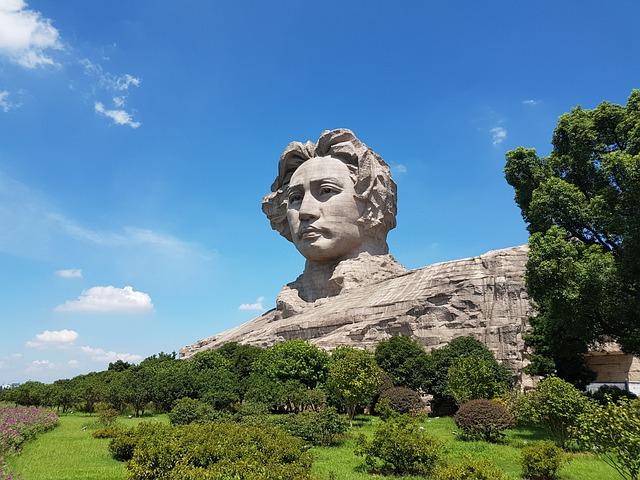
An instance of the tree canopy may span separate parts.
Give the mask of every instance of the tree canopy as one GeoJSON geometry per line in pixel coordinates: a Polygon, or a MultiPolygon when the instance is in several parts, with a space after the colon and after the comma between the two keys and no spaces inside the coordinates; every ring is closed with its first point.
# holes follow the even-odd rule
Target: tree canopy
{"type": "Polygon", "coordinates": [[[515,191],[515,198],[530,232],[530,251],[526,275],[527,287],[539,313],[532,320],[533,331],[527,340],[535,350],[530,372],[540,374],[555,373],[581,386],[590,379],[589,371],[584,368],[582,356],[596,342],[612,339],[618,342],[626,352],[640,354],[640,90],[633,90],[625,106],[604,102],[590,110],[577,107],[560,117],[552,139],[553,149],[547,157],[539,157],[535,149],[520,147],[506,154],[505,178],[515,191]]]}

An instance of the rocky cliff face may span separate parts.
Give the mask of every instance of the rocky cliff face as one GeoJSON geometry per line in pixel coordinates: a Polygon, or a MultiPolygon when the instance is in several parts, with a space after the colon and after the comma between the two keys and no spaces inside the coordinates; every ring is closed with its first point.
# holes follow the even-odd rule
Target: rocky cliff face
{"type": "Polygon", "coordinates": [[[261,346],[267,346],[289,339],[305,339],[323,348],[332,349],[340,345],[371,349],[381,340],[400,334],[414,337],[428,349],[441,347],[455,337],[470,335],[482,341],[504,362],[519,373],[526,364],[523,337],[532,311],[524,284],[525,265],[527,260],[527,246],[520,246],[489,252],[481,256],[431,265],[310,303],[304,309],[285,318],[282,311],[274,309],[240,326],[184,347],[180,353],[185,359],[200,351],[217,347],[232,341],[261,346]]]}

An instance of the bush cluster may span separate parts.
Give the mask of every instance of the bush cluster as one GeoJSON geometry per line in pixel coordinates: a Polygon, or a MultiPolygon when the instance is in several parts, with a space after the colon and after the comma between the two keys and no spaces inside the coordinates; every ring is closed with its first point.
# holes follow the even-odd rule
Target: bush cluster
{"type": "Polygon", "coordinates": [[[300,438],[315,445],[329,446],[335,443],[348,430],[349,424],[346,418],[342,415],[338,414],[335,408],[327,407],[318,412],[306,412],[281,416],[274,419],[272,423],[292,435],[300,438]]]}
{"type": "Polygon", "coordinates": [[[165,479],[170,478],[174,480],[219,479],[285,480],[310,480],[311,457],[305,450],[303,441],[275,428],[267,426],[255,427],[231,423],[209,423],[177,426],[163,430],[137,437],[131,459],[127,465],[131,480],[165,479]]]}
{"type": "Polygon", "coordinates": [[[588,392],[587,396],[602,405],[605,405],[611,402],[616,403],[623,399],[632,400],[636,399],[638,397],[627,390],[624,390],[616,386],[604,385],[594,392],[588,392]]]}
{"type": "Polygon", "coordinates": [[[514,426],[515,422],[513,416],[504,405],[496,401],[479,399],[470,401],[461,405],[454,417],[455,422],[458,428],[463,432],[463,436],[473,438],[481,438],[487,441],[499,441],[503,436],[503,431],[514,426]]]}
{"type": "Polygon", "coordinates": [[[357,443],[356,454],[363,457],[367,470],[374,472],[387,473],[401,475],[422,475],[429,476],[440,463],[443,452],[443,446],[441,442],[430,436],[415,420],[403,414],[382,423],[375,431],[372,440],[367,440],[362,434],[358,439],[357,443]]]}
{"type": "Polygon", "coordinates": [[[563,451],[552,442],[548,441],[537,442],[530,446],[526,447],[522,450],[522,460],[523,478],[527,480],[557,480],[558,471],[562,465],[566,462],[566,457],[563,451]]]}

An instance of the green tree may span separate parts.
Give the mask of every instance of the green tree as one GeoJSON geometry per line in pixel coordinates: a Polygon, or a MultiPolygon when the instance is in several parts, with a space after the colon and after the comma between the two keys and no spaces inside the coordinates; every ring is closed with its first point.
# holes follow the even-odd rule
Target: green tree
{"type": "Polygon", "coordinates": [[[573,433],[579,445],[597,454],[607,463],[617,470],[623,479],[638,480],[640,477],[640,400],[621,399],[618,403],[611,402],[603,406],[594,404],[578,417],[573,433]]]}
{"type": "Polygon", "coordinates": [[[62,409],[62,413],[67,413],[77,402],[79,398],[77,391],[72,381],[68,379],[61,379],[53,382],[52,395],[52,402],[58,409],[62,409]]]}
{"type": "Polygon", "coordinates": [[[351,422],[358,407],[368,405],[376,394],[381,381],[382,370],[377,364],[373,355],[366,351],[348,347],[339,347],[332,353],[327,378],[326,386],[328,394],[344,406],[351,422]]]}
{"type": "Polygon", "coordinates": [[[507,368],[496,361],[493,357],[489,358],[485,355],[476,354],[459,358],[447,371],[447,391],[455,400],[458,405],[476,399],[491,399],[508,391],[511,385],[511,373],[507,368]]]}
{"type": "Polygon", "coordinates": [[[375,352],[375,357],[378,365],[390,375],[395,385],[408,387],[414,390],[418,390],[424,387],[425,381],[425,373],[427,358],[427,354],[422,345],[412,338],[407,336],[394,336],[389,339],[381,341],[376,347],[375,352]]]}
{"type": "Polygon", "coordinates": [[[515,198],[530,232],[530,252],[526,276],[528,290],[539,314],[532,320],[533,331],[526,341],[536,350],[529,373],[546,374],[553,372],[575,384],[583,385],[592,378],[583,363],[583,355],[594,341],[612,337],[629,353],[640,353],[640,200],[640,90],[633,90],[625,106],[604,102],[590,111],[579,107],[560,117],[552,138],[553,150],[548,157],[539,157],[534,149],[520,147],[507,153],[505,172],[507,182],[515,188],[515,198]]]}
{"type": "Polygon", "coordinates": [[[310,388],[314,388],[326,378],[329,355],[318,347],[303,340],[290,340],[275,345],[262,353],[256,361],[256,367],[259,372],[271,377],[280,381],[296,380],[310,388]]]}
{"type": "Polygon", "coordinates": [[[434,350],[428,354],[425,364],[424,377],[424,390],[434,395],[434,399],[432,403],[432,409],[437,415],[450,414],[455,410],[455,401],[450,395],[448,387],[448,371],[451,366],[461,358],[473,355],[495,361],[494,357],[491,351],[481,342],[472,337],[466,336],[455,338],[445,346],[434,350]]]}

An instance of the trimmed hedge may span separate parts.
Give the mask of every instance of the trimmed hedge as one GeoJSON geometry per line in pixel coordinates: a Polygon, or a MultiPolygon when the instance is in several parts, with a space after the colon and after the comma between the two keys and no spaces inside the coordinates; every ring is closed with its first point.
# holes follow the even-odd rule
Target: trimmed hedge
{"type": "Polygon", "coordinates": [[[464,436],[475,438],[479,437],[487,441],[499,441],[503,435],[503,430],[513,427],[515,423],[514,417],[504,405],[495,401],[479,399],[481,400],[472,400],[466,403],[463,403],[454,417],[455,424],[462,430],[464,436]]]}

